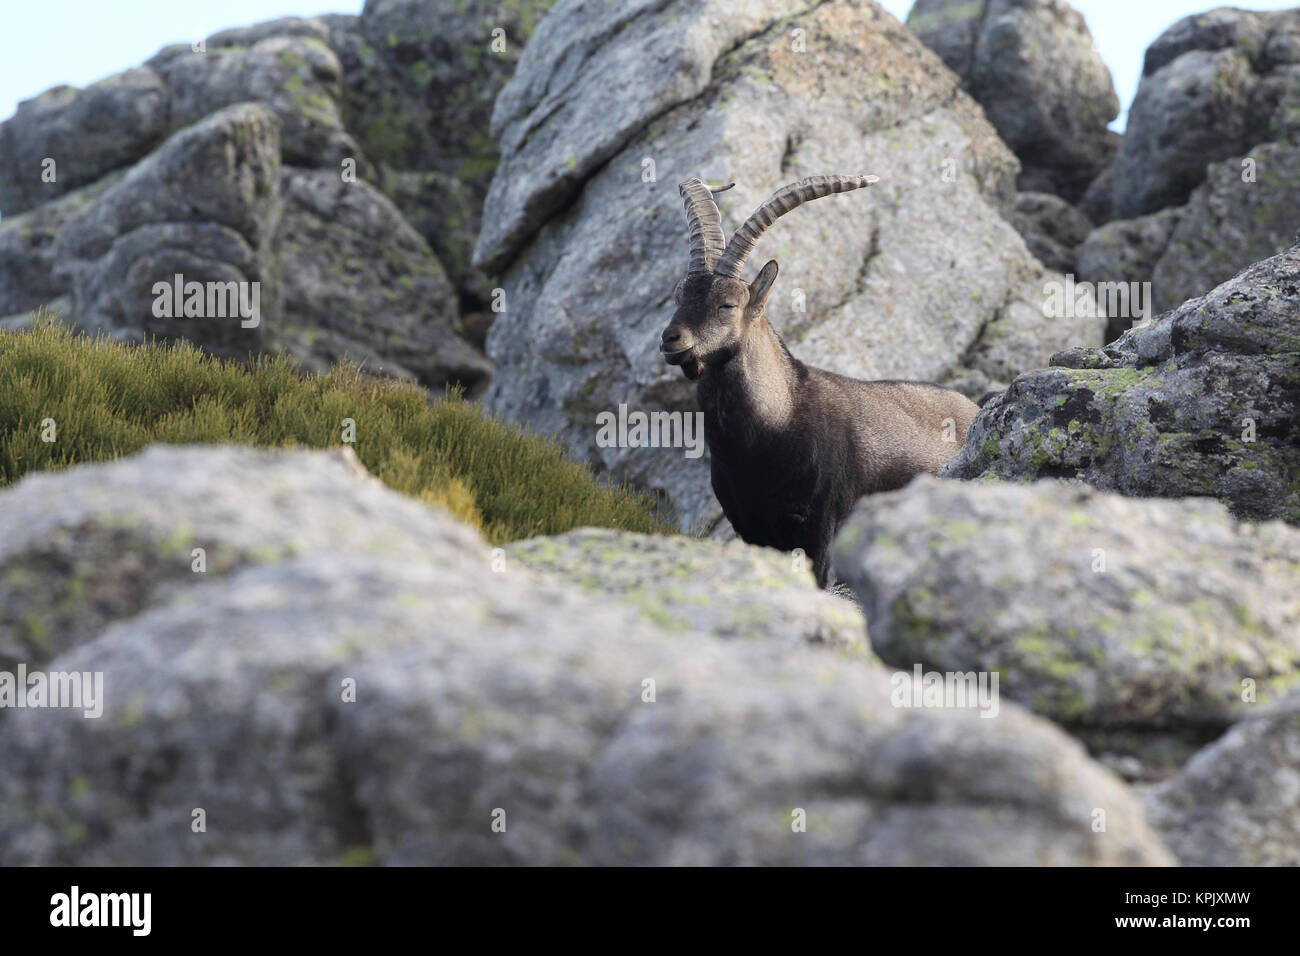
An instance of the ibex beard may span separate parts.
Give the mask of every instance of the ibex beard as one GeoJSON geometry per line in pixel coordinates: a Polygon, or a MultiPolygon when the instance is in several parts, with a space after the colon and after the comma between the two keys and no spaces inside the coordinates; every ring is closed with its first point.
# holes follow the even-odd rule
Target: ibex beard
{"type": "Polygon", "coordinates": [[[830,577],[830,546],[838,529],[861,496],[903,487],[919,472],[936,473],[960,448],[979,407],[957,391],[926,382],[862,381],[806,365],[795,357],[765,319],[764,308],[778,273],[777,261],[768,261],[751,283],[741,279],[743,267],[758,238],[775,220],[804,202],[877,183],[874,176],[817,176],[785,186],[763,203],[724,246],[720,215],[712,195],[734,186],[709,187],[696,178],[679,185],[686,211],[689,258],[687,273],[675,289],[676,312],[660,338],[663,358],[695,383],[711,460],[712,488],[727,518],[743,541],[787,551],[801,549],[810,557],[818,584],[826,587],[830,577]]]}

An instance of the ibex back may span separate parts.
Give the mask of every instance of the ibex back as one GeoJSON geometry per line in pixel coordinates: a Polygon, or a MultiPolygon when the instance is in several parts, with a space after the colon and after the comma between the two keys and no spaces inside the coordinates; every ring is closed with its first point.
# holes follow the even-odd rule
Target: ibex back
{"type": "Polygon", "coordinates": [[[777,218],[806,201],[874,184],[876,176],[811,177],[780,189],[755,211],[724,247],[719,212],[712,194],[731,187],[710,188],[696,178],[681,184],[688,225],[689,266],[675,291],[676,312],[661,336],[664,359],[695,382],[712,462],[712,486],[724,513],[743,541],[789,551],[800,548],[810,557],[819,586],[828,584],[830,542],[860,496],[900,488],[921,472],[934,473],[959,450],[978,406],[959,393],[930,383],[858,380],[809,366],[794,357],[764,317],[764,308],[779,268],[769,260],[750,284],[740,279],[743,267],[758,238],[777,218]]]}

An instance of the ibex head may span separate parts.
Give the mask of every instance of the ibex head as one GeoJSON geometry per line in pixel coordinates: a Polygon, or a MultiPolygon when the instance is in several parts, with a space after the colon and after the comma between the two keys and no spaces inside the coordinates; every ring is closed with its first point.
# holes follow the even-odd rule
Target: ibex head
{"type": "Polygon", "coordinates": [[[807,201],[873,184],[879,180],[874,176],[816,176],[782,187],[760,206],[724,246],[719,212],[712,195],[735,186],[711,187],[694,178],[678,185],[684,203],[688,228],[689,263],[686,276],[680,280],[673,294],[678,308],[661,337],[661,351],[667,364],[682,366],[683,373],[694,381],[711,366],[721,365],[735,355],[745,337],[761,316],[778,271],[776,260],[768,261],[751,284],[740,279],[744,264],[760,236],[776,219],[807,201]]]}

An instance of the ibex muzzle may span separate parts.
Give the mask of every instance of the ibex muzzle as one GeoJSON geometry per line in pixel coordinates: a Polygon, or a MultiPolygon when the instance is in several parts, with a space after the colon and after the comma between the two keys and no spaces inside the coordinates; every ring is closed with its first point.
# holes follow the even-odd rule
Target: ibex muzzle
{"type": "Polygon", "coordinates": [[[778,272],[777,262],[769,260],[751,283],[741,280],[742,269],[760,236],[777,218],[809,200],[877,183],[875,176],[818,176],[782,187],[757,209],[724,247],[720,216],[712,194],[731,187],[709,187],[696,178],[680,184],[688,225],[689,264],[675,291],[676,312],[660,338],[664,359],[696,383],[711,460],[713,490],[729,521],[744,541],[785,550],[803,549],[812,562],[817,581],[825,586],[829,576],[829,547],[836,531],[862,495],[899,488],[920,472],[936,472],[960,447],[978,408],[958,392],[923,382],[862,382],[805,365],[793,356],[765,319],[764,308],[778,272]]]}

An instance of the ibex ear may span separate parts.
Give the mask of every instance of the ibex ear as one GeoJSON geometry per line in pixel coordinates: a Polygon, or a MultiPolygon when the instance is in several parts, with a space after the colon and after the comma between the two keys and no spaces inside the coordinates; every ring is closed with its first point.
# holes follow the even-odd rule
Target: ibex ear
{"type": "Polygon", "coordinates": [[[760,311],[764,306],[778,273],[778,265],[776,260],[769,260],[763,267],[756,278],[750,285],[750,296],[747,310],[753,312],[760,311]]]}

